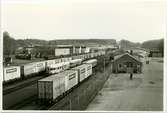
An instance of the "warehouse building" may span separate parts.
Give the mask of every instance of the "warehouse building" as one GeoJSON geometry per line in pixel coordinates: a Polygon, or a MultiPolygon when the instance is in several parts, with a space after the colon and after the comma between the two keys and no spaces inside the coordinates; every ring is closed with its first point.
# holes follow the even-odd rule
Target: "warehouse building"
{"type": "Polygon", "coordinates": [[[115,56],[113,61],[112,68],[113,73],[125,73],[129,72],[130,69],[133,73],[141,73],[142,71],[142,62],[140,60],[128,53],[124,53],[126,54],[123,54],[115,56]]]}
{"type": "Polygon", "coordinates": [[[57,45],[55,48],[55,56],[68,55],[77,54],[88,53],[89,52],[89,48],[85,46],[80,46],[66,45],[57,45]]]}
{"type": "Polygon", "coordinates": [[[57,45],[55,48],[55,56],[68,55],[72,54],[73,52],[73,46],[71,45],[57,45]]]}

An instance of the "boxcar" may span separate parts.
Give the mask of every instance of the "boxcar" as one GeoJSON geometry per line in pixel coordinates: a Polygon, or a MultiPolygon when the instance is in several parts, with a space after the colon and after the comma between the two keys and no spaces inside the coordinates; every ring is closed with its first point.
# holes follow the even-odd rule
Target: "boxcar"
{"type": "Polygon", "coordinates": [[[20,68],[20,66],[12,66],[8,67],[4,67],[3,72],[3,81],[6,82],[12,80],[17,79],[21,77],[20,68]]]}
{"type": "Polygon", "coordinates": [[[25,64],[21,66],[21,73],[22,77],[26,77],[37,73],[36,66],[37,65],[34,61],[34,63],[25,64]]]}
{"type": "Polygon", "coordinates": [[[85,78],[88,78],[91,74],[92,76],[92,64],[84,64],[86,67],[86,74],[85,78]]]}
{"type": "Polygon", "coordinates": [[[37,73],[44,72],[46,69],[46,62],[44,61],[39,61],[41,62],[36,62],[36,71],[37,73]]]}
{"type": "Polygon", "coordinates": [[[65,92],[65,77],[63,76],[57,76],[53,75],[51,76],[50,76],[40,80],[38,80],[38,98],[43,100],[52,101],[65,92]]]}
{"type": "Polygon", "coordinates": [[[87,66],[85,65],[82,65],[72,68],[72,70],[76,70],[78,73],[78,82],[80,82],[84,80],[86,78],[84,77],[88,75],[85,74],[87,74],[86,70],[87,66]]]}
{"type": "Polygon", "coordinates": [[[61,95],[65,92],[69,90],[78,84],[78,78],[77,71],[73,71],[70,70],[66,71],[65,71],[61,73],[50,76],[40,80],[38,80],[38,98],[43,100],[50,101],[54,101],[57,97],[61,95]]]}

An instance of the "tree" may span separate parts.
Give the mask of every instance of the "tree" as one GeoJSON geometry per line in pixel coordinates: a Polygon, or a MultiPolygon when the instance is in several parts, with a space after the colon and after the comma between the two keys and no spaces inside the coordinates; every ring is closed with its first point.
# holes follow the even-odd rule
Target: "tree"
{"type": "Polygon", "coordinates": [[[159,47],[160,52],[162,52],[162,56],[164,56],[164,39],[161,39],[159,43],[158,49],[159,47]]]}
{"type": "Polygon", "coordinates": [[[9,33],[5,31],[4,33],[3,31],[3,54],[5,55],[9,55],[7,56],[14,54],[15,53],[16,43],[14,39],[10,37],[9,33]]]}

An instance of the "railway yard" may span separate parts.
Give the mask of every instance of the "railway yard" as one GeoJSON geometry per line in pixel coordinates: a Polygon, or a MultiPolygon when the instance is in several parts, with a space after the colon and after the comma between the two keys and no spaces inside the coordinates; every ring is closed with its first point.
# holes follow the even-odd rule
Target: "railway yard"
{"type": "MultiPolygon", "coordinates": [[[[93,99],[104,83],[108,77],[109,73],[111,73],[111,66],[110,64],[105,57],[105,55],[99,55],[101,54],[94,56],[91,57],[95,59],[93,60],[89,60],[91,58],[87,57],[87,61],[85,57],[83,64],[77,62],[76,65],[72,64],[73,67],[69,66],[64,66],[63,64],[62,68],[55,67],[50,67],[46,72],[42,72],[34,74],[31,76],[25,77],[20,79],[15,82],[11,81],[11,83],[7,81],[5,85],[4,83],[3,92],[3,109],[6,110],[15,110],[19,109],[28,110],[48,110],[46,109],[55,110],[84,110],[92,99],[93,99]],[[76,77],[72,77],[71,79],[77,78],[75,79],[77,80],[76,84],[74,84],[70,81],[70,74],[69,76],[67,75],[69,79],[65,79],[70,82],[63,82],[64,85],[67,86],[68,90],[66,89],[63,90],[63,93],[60,93],[50,104],[50,100],[49,103],[46,98],[48,94],[48,92],[47,91],[41,92],[44,90],[40,90],[38,81],[42,79],[42,77],[44,81],[45,79],[55,77],[55,75],[58,75],[62,73],[62,74],[72,68],[77,67],[82,67],[78,65],[82,65],[85,67],[85,71],[81,70],[80,74],[77,72],[80,75],[76,75],[76,77]],[[45,97],[41,99],[39,95],[41,94],[42,92],[46,97],[45,97]],[[91,70],[88,71],[88,67],[90,68],[91,66],[91,70]],[[90,65],[89,67],[89,63],[93,63],[90,65]],[[78,80],[81,79],[82,77],[82,80],[78,80]],[[48,72],[47,74],[45,73],[48,72]],[[53,75],[48,75],[51,74],[53,75]],[[38,92],[41,91],[40,93],[38,92]]],[[[59,91],[61,90],[57,88],[56,93],[59,91]]],[[[65,63],[68,60],[64,60],[65,63]]],[[[38,70],[42,69],[43,68],[39,68],[38,70]]],[[[66,76],[63,77],[67,78],[66,76]]],[[[57,61],[59,60],[54,60],[57,61]]],[[[26,74],[28,73],[27,71],[26,74]]]]}
{"type": "Polygon", "coordinates": [[[165,54],[166,56],[165,38],[166,34],[164,25],[166,24],[166,10],[165,0],[87,0],[2,0],[1,5],[2,5],[1,46],[1,88],[1,106],[0,113],[25,112],[29,113],[34,112],[44,113],[45,112],[121,112],[119,113],[128,112],[163,112],[167,111],[166,84],[166,63],[165,54]]]}
{"type": "MultiPolygon", "coordinates": [[[[93,53],[78,55],[56,59],[52,59],[44,61],[36,62],[15,67],[13,66],[6,68],[5,72],[7,72],[4,79],[3,90],[3,109],[6,110],[162,110],[163,106],[163,97],[162,82],[163,78],[162,74],[163,70],[162,68],[163,60],[159,58],[142,59],[143,67],[143,72],[135,74],[133,80],[129,80],[129,75],[126,73],[113,73],[112,70],[113,68],[112,61],[109,54],[106,54],[102,52],[97,52],[93,53]],[[160,98],[157,100],[157,104],[150,104],[148,99],[145,104],[141,103],[139,99],[144,99],[146,96],[150,96],[152,98],[160,98]],[[140,91],[134,95],[129,96],[134,98],[134,101],[130,101],[132,106],[128,106],[125,102],[127,103],[128,95],[133,94],[134,89],[136,92],[138,88],[140,91]],[[17,75],[14,79],[8,76],[14,75],[19,72],[19,71],[15,69],[20,67],[20,75],[17,75]],[[160,93],[159,94],[151,93],[149,92],[145,95],[147,89],[149,91],[154,92],[153,88],[160,93]],[[155,88],[151,86],[156,83],[157,87],[155,88]],[[135,104],[141,104],[140,106],[134,107],[135,104]],[[118,101],[124,101],[121,105],[118,101]],[[116,95],[111,93],[118,92],[116,95]],[[156,77],[159,72],[160,76],[156,77]],[[122,98],[126,95],[126,99],[122,98]],[[161,67],[156,69],[156,66],[161,67]],[[148,105],[150,108],[146,109],[148,105]],[[147,63],[149,59],[150,63],[147,63]],[[144,106],[141,108],[142,104],[144,106]]],[[[141,102],[145,102],[144,100],[141,102]]]]}

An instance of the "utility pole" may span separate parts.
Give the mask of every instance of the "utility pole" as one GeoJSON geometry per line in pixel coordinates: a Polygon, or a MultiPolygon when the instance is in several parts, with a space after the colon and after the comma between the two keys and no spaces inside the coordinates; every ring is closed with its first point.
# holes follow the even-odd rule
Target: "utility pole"
{"type": "Polygon", "coordinates": [[[104,59],[104,65],[103,63],[104,67],[104,76],[105,74],[105,56],[104,59]]]}

